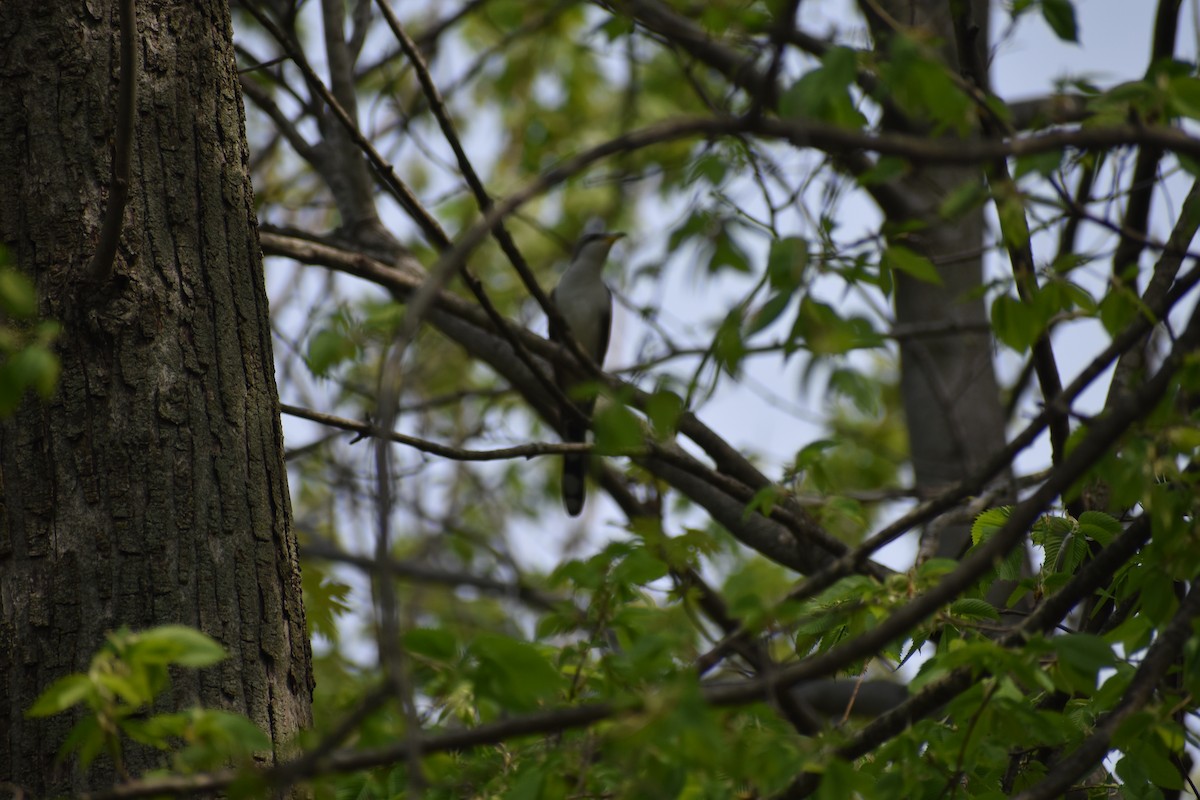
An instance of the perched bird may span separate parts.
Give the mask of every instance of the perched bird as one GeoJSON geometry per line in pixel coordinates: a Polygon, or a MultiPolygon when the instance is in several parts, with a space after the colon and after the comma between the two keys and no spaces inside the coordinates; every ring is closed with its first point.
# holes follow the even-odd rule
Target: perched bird
{"type": "MultiPolygon", "coordinates": [[[[623,233],[588,233],[578,242],[569,265],[550,297],[569,328],[570,333],[594,362],[602,366],[609,343],[612,313],[612,293],[601,277],[610,249],[623,233]]],[[[585,479],[588,469],[588,456],[584,454],[567,454],[563,456],[562,491],[564,507],[570,516],[581,514],[586,494],[585,479]]],[[[595,402],[595,398],[577,399],[570,390],[581,378],[580,372],[555,366],[555,381],[584,416],[590,418],[595,402]]],[[[569,443],[586,442],[587,424],[568,410],[563,411],[564,441],[569,443]]],[[[550,339],[564,345],[568,333],[552,321],[549,328],[550,339]]]]}

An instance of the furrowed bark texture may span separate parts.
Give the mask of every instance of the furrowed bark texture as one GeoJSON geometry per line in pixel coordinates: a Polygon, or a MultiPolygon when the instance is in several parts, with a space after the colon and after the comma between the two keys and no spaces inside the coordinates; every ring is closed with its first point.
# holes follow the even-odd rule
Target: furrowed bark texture
{"type": "MultiPolygon", "coordinates": [[[[224,644],[231,657],[213,668],[175,673],[165,707],[200,704],[243,712],[272,736],[277,751],[310,720],[311,666],[283,458],[267,308],[227,3],[221,0],[137,3],[139,76],[129,204],[111,281],[90,286],[85,275],[107,202],[120,63],[116,2],[0,2],[0,237],[17,267],[37,283],[41,314],[61,321],[62,385],[49,403],[28,398],[14,417],[0,422],[0,777],[37,796],[111,785],[111,769],[99,764],[87,777],[51,765],[73,719],[26,720],[24,712],[53,679],[85,667],[109,629],[173,623],[197,626],[224,644]]],[[[160,757],[132,751],[127,766],[135,773],[160,757]]]]}

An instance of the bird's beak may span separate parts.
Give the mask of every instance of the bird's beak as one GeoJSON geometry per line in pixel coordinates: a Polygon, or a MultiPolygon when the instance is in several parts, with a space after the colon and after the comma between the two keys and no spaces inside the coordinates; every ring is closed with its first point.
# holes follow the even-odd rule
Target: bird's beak
{"type": "Polygon", "coordinates": [[[609,234],[605,237],[605,241],[611,246],[615,244],[619,240],[626,237],[626,234],[622,232],[615,232],[609,234]]]}

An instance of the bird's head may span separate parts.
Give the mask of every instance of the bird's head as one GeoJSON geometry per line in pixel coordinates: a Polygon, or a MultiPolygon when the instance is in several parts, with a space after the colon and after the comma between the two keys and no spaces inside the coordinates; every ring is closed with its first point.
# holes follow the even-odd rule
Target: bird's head
{"type": "Polygon", "coordinates": [[[584,257],[605,259],[608,253],[616,242],[626,235],[620,232],[594,232],[585,234],[579,241],[573,255],[573,261],[584,257]]]}

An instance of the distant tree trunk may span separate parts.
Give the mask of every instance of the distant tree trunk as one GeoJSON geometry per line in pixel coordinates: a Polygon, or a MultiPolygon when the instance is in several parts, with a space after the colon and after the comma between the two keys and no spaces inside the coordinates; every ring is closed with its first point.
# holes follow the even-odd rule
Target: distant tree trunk
{"type": "MultiPolygon", "coordinates": [[[[0,778],[36,796],[110,785],[112,774],[54,775],[53,761],[71,720],[27,720],[23,714],[43,688],[64,673],[84,669],[108,629],[174,623],[197,626],[227,647],[232,657],[214,668],[175,676],[169,706],[201,704],[244,712],[281,746],[311,719],[311,665],[285,471],[266,297],[248,169],[243,117],[226,0],[137,3],[140,68],[129,205],[111,279],[92,286],[85,277],[108,199],[119,77],[118,2],[0,2],[0,237],[15,264],[37,284],[42,314],[60,320],[61,389],[50,403],[28,399],[13,418],[0,422],[0,778]]],[[[157,756],[132,752],[129,767],[138,772],[157,756]]]]}
{"type": "MultiPolygon", "coordinates": [[[[993,365],[994,350],[983,300],[978,291],[983,283],[984,220],[982,207],[949,222],[939,218],[938,209],[944,198],[964,184],[983,180],[976,167],[927,167],[896,183],[927,226],[903,243],[934,261],[942,280],[940,287],[896,271],[896,320],[899,326],[947,324],[949,332],[906,339],[901,343],[901,386],[910,442],[910,453],[917,486],[936,490],[955,483],[974,471],[1005,445],[1005,418],[993,365]]],[[[939,52],[953,71],[960,71],[951,12],[955,5],[944,0],[881,0],[880,4],[860,3],[878,46],[891,36],[889,20],[930,31],[941,44],[939,52]],[[875,9],[882,9],[888,19],[881,18],[875,9]]],[[[941,557],[957,557],[969,541],[969,524],[954,524],[939,528],[937,544],[929,550],[941,557]]],[[[984,0],[970,0],[981,62],[988,64],[988,3],[984,0]]],[[[892,120],[884,119],[884,127],[892,127],[892,120]]],[[[893,224],[912,221],[892,218],[893,224]]]]}

